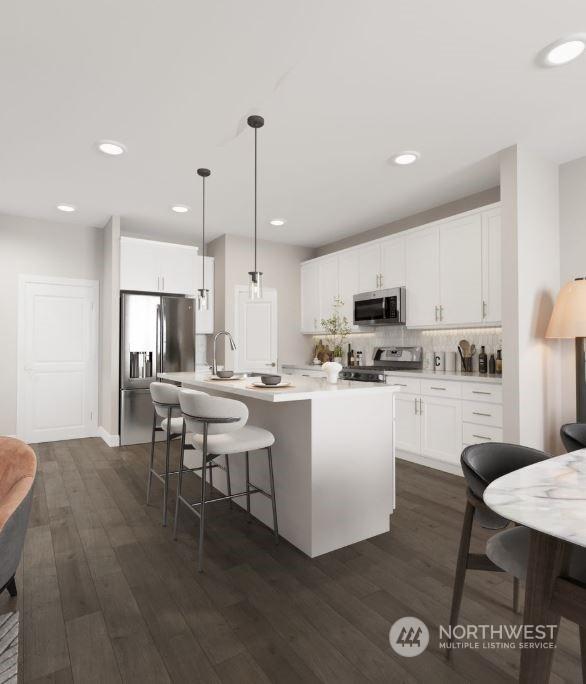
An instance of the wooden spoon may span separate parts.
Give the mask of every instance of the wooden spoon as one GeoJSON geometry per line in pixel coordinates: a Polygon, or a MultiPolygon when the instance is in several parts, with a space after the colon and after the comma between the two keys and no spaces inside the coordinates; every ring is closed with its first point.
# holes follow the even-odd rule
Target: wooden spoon
{"type": "Polygon", "coordinates": [[[459,345],[465,358],[471,356],[471,354],[470,343],[466,340],[464,339],[459,342],[459,345]]]}

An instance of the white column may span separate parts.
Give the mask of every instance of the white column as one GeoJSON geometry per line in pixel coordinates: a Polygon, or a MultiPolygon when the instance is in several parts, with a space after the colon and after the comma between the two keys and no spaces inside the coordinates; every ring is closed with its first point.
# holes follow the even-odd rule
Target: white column
{"type": "Polygon", "coordinates": [[[503,378],[504,440],[549,451],[559,451],[559,429],[561,421],[560,359],[559,342],[543,338],[560,284],[558,166],[522,146],[513,146],[501,152],[500,165],[503,220],[503,347],[504,351],[503,378]]]}

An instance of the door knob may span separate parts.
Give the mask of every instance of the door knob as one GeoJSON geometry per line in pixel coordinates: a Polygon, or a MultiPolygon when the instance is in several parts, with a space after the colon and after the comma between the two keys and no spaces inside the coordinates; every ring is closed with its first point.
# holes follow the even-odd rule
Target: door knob
{"type": "Polygon", "coordinates": [[[273,363],[265,364],[266,366],[275,367],[276,365],[276,363],[275,362],[271,362],[273,363]]]}

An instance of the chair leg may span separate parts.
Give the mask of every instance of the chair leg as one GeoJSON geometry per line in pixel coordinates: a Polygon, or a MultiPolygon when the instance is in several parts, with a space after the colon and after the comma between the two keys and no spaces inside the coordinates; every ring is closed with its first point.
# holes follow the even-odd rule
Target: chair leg
{"type": "Polygon", "coordinates": [[[170,419],[169,417],[166,444],[165,466],[163,500],[163,517],[162,521],[163,527],[167,527],[167,518],[168,494],[169,482],[170,460],[171,436],[171,430],[170,419]]]}
{"type": "Polygon", "coordinates": [[[273,514],[273,527],[275,539],[275,543],[278,544],[279,542],[279,537],[277,517],[276,498],[274,478],[272,455],[272,447],[267,448],[270,481],[271,493],[271,499],[273,514]]]}
{"type": "Polygon", "coordinates": [[[173,534],[173,539],[177,540],[177,535],[179,512],[182,483],[184,466],[184,452],[185,442],[186,426],[184,420],[183,424],[181,441],[180,452],[179,470],[177,482],[177,488],[173,534]]]}
{"type": "Polygon", "coordinates": [[[245,453],[246,481],[246,493],[247,515],[247,522],[249,523],[251,522],[250,501],[250,474],[249,453],[247,450],[245,453]]]}
{"type": "MultiPolygon", "coordinates": [[[[226,478],[227,484],[227,490],[228,496],[232,496],[231,479],[230,473],[229,458],[227,453],[225,456],[226,478]]],[[[232,509],[233,505],[232,499],[229,499],[229,508],[232,509]]]]}
{"type": "Polygon", "coordinates": [[[207,457],[207,447],[208,425],[206,422],[204,426],[202,457],[201,484],[200,513],[199,546],[198,551],[198,572],[203,572],[203,550],[205,525],[206,503],[206,479],[207,457]]]}
{"type": "Polygon", "coordinates": [[[152,473],[154,466],[155,435],[156,433],[156,423],[157,415],[156,410],[153,410],[153,422],[152,426],[151,447],[148,478],[147,484],[146,503],[147,507],[150,501],[150,497],[152,478],[152,473]]]}
{"type": "Polygon", "coordinates": [[[12,576],[6,585],[6,589],[8,590],[10,596],[12,597],[16,597],[17,595],[17,589],[16,585],[15,578],[16,577],[12,576]]]}
{"type": "Polygon", "coordinates": [[[519,579],[515,577],[513,579],[513,610],[515,614],[519,614],[519,579]]]}
{"type": "MultiPolygon", "coordinates": [[[[457,623],[460,609],[464,586],[467,563],[470,545],[471,534],[475,509],[471,503],[467,501],[464,517],[457,560],[450,617],[450,626],[454,627],[457,623]]],[[[451,649],[447,649],[446,653],[448,658],[450,657],[451,649]]]]}
{"type": "Polygon", "coordinates": [[[213,498],[213,469],[210,465],[209,470],[210,492],[210,498],[213,498]]]}

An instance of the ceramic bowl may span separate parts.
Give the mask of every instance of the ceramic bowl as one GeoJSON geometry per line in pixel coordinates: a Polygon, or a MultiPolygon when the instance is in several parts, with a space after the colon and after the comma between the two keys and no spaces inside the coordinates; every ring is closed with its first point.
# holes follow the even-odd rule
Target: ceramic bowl
{"type": "Polygon", "coordinates": [[[261,378],[261,382],[266,385],[271,386],[279,384],[281,381],[281,376],[277,375],[262,375],[261,378]]]}
{"type": "Polygon", "coordinates": [[[229,378],[233,376],[234,375],[234,371],[228,370],[221,370],[216,372],[217,377],[222,378],[229,378]]]}

